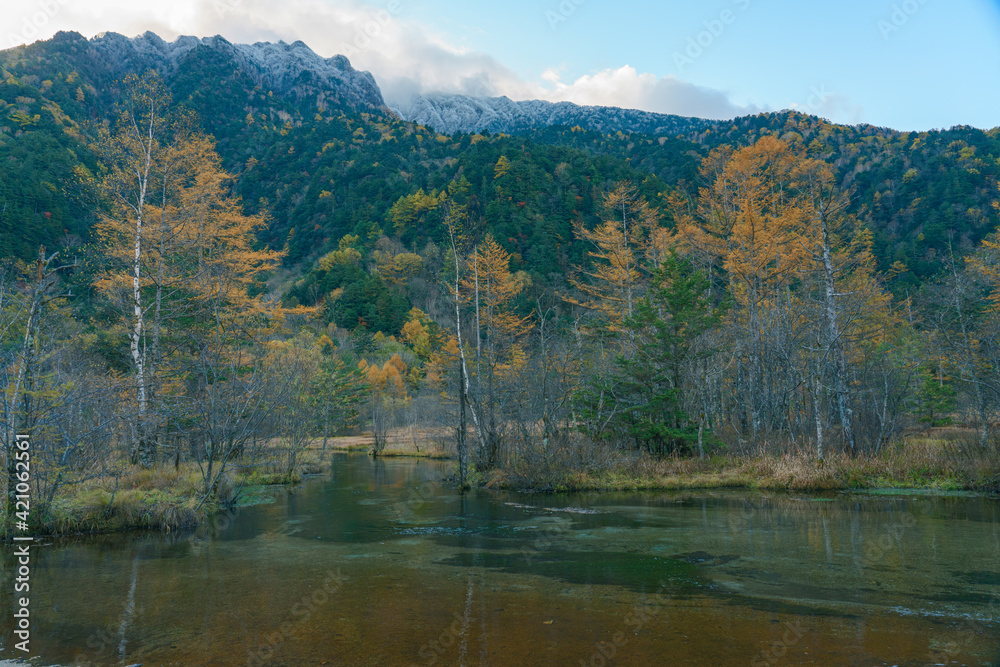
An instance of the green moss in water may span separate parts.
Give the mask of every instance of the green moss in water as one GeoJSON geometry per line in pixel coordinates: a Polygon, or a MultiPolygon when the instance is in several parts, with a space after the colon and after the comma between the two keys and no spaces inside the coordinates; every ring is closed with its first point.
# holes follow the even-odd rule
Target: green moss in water
{"type": "Polygon", "coordinates": [[[245,507],[249,506],[274,503],[275,499],[271,492],[274,489],[270,489],[265,485],[253,485],[244,487],[236,504],[237,507],[245,507]]]}
{"type": "Polygon", "coordinates": [[[680,589],[705,587],[708,582],[701,576],[697,566],[684,560],[632,553],[559,550],[550,549],[538,551],[529,548],[516,552],[464,552],[438,562],[442,564],[464,567],[482,567],[514,574],[532,574],[556,579],[572,584],[601,585],[613,585],[644,593],[666,592],[680,589]]]}

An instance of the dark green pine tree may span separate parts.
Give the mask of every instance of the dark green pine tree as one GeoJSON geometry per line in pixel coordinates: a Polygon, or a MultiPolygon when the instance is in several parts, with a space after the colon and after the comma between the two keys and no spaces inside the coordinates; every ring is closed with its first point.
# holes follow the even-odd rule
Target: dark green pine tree
{"type": "Polygon", "coordinates": [[[322,362],[311,383],[309,400],[312,405],[317,422],[316,426],[322,431],[323,437],[322,451],[325,451],[329,436],[345,427],[357,423],[360,407],[368,397],[368,389],[366,377],[357,367],[346,363],[332,350],[323,349],[324,354],[329,352],[330,356],[322,362]]]}
{"type": "Polygon", "coordinates": [[[703,333],[719,325],[721,310],[710,298],[709,279],[703,272],[694,268],[689,260],[669,254],[654,274],[650,292],[639,304],[635,316],[626,322],[634,347],[633,353],[619,356],[617,363],[621,374],[619,394],[623,403],[620,424],[637,444],[655,453],[690,453],[698,435],[698,414],[689,414],[684,405],[696,405],[698,401],[684,400],[700,394],[698,364],[714,351],[702,341],[703,333]]]}

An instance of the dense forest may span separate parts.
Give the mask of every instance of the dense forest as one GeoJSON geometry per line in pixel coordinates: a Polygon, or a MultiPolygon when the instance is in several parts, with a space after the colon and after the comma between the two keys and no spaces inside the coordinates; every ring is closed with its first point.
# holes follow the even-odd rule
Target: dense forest
{"type": "Polygon", "coordinates": [[[62,33],[52,40],[0,53],[0,371],[3,375],[2,433],[13,512],[15,435],[32,434],[39,516],[57,512],[61,498],[93,479],[111,488],[96,505],[112,507],[120,478],[133,469],[194,469],[190,503],[174,508],[181,523],[207,503],[232,501],[242,479],[292,478],[299,457],[318,439],[353,430],[370,431],[378,455],[392,430],[415,425],[444,435],[458,457],[459,484],[493,481],[545,488],[552,468],[590,471],[627,457],[745,457],[794,453],[822,462],[832,456],[871,457],[903,447],[907,434],[952,425],[953,437],[940,451],[976,464],[966,478],[934,457],[930,473],[978,486],[998,485],[996,417],[1000,402],[1000,242],[996,241],[1000,136],[970,127],[908,134],[869,126],[841,126],[791,111],[740,118],[684,135],[660,137],[552,127],[517,136],[443,135],[397,118],[385,108],[351,106],[327,96],[278,95],[209,49],[194,48],[173,72],[122,72],[95,58],[81,36],[62,33]]]}

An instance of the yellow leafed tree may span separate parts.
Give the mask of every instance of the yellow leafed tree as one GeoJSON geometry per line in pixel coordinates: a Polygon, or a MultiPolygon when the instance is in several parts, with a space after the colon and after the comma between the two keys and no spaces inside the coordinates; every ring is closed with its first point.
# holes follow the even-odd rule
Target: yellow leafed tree
{"type": "Polygon", "coordinates": [[[704,182],[693,208],[675,199],[679,246],[702,260],[709,270],[722,270],[734,304],[729,316],[737,352],[731,386],[739,425],[755,437],[760,431],[793,430],[793,422],[802,421],[797,405],[810,404],[816,426],[817,452],[823,456],[823,421],[834,412],[846,446],[855,449],[853,367],[876,332],[892,329],[890,299],[877,281],[870,234],[845,213],[848,199],[836,186],[831,168],[820,160],[807,157],[800,148],[766,135],[754,145],[734,151],[727,147],[714,150],[703,162],[701,173],[704,182]]]}
{"type": "Polygon", "coordinates": [[[580,276],[569,281],[586,296],[581,299],[569,298],[571,302],[601,312],[608,319],[610,328],[617,331],[623,330],[623,321],[634,314],[636,304],[645,292],[648,272],[643,260],[658,258],[661,253],[657,250],[667,238],[660,227],[658,213],[649,206],[635,186],[626,182],[621,182],[605,196],[602,203],[604,222],[589,230],[579,220],[574,226],[574,234],[594,247],[590,252],[591,268],[580,271],[580,276]]]}
{"type": "Polygon", "coordinates": [[[484,412],[482,416],[484,435],[481,439],[480,464],[490,467],[496,463],[502,443],[504,426],[500,414],[500,385],[509,375],[509,371],[524,363],[525,356],[520,346],[520,338],[529,330],[525,319],[517,316],[512,309],[512,300],[521,292],[527,279],[526,275],[515,274],[510,271],[510,255],[489,233],[475,249],[467,264],[464,278],[462,282],[464,296],[474,307],[476,327],[476,383],[480,402],[484,412]]]}
{"type": "Polygon", "coordinates": [[[257,294],[255,288],[262,274],[275,266],[281,253],[256,248],[256,232],[266,221],[260,216],[245,216],[239,199],[229,194],[229,175],[223,170],[211,140],[192,130],[193,119],[168,116],[169,99],[155,75],[126,82],[130,93],[116,126],[102,133],[103,158],[107,169],[103,183],[111,207],[95,228],[97,240],[107,259],[104,270],[96,277],[95,288],[120,307],[129,342],[136,389],[135,459],[144,466],[154,465],[157,457],[157,432],[167,425],[154,409],[164,393],[176,395],[183,392],[202,400],[217,387],[222,366],[231,365],[242,349],[282,322],[283,311],[257,294]]]}

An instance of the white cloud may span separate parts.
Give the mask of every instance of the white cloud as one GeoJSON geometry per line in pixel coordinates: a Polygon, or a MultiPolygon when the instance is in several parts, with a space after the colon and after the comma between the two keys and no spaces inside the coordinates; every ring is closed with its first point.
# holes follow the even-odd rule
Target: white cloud
{"type": "Polygon", "coordinates": [[[561,77],[561,76],[557,68],[548,68],[542,73],[541,78],[544,80],[554,84],[558,83],[561,77]]]}
{"type": "Polygon", "coordinates": [[[439,92],[486,96],[505,95],[515,100],[538,99],[643,109],[649,111],[715,118],[727,118],[761,109],[734,105],[723,92],[696,86],[673,77],[641,73],[627,65],[586,75],[564,83],[557,67],[544,70],[536,81],[526,81],[488,54],[454,46],[432,28],[407,17],[407,5],[415,0],[380,0],[369,5],[359,0],[282,0],[279,10],[273,0],[172,0],[158,3],[129,0],[36,0],[22,4],[22,12],[5,12],[0,18],[0,48],[53,35],[58,30],[75,30],[89,37],[106,30],[134,36],[150,29],[169,41],[184,33],[200,36],[219,34],[234,42],[302,40],[322,56],[347,55],[355,67],[373,72],[388,102],[407,102],[414,94],[439,92]]]}
{"type": "Polygon", "coordinates": [[[673,76],[661,77],[648,73],[641,73],[628,64],[617,69],[606,69],[590,75],[582,76],[569,83],[563,83],[558,78],[542,77],[554,84],[553,88],[541,89],[536,96],[555,101],[571,101],[579,104],[617,106],[656,112],[710,118],[731,118],[738,115],[761,111],[759,107],[740,107],[732,103],[724,93],[682,81],[673,76]]]}

